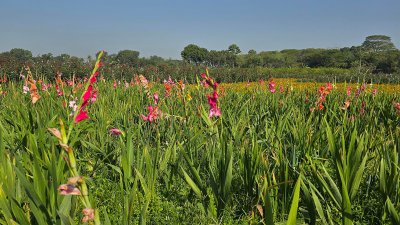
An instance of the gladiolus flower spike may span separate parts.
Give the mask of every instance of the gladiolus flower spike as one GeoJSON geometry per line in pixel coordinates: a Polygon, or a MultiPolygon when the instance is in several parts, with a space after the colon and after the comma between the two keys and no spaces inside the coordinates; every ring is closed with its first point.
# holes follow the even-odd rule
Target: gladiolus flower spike
{"type": "Polygon", "coordinates": [[[89,101],[92,102],[96,101],[97,96],[97,92],[93,87],[93,83],[97,81],[98,71],[97,71],[102,64],[100,60],[103,55],[104,51],[101,51],[98,56],[95,66],[88,81],[85,85],[84,92],[81,97],[82,101],[79,110],[76,111],[74,117],[74,122],[77,123],[81,121],[89,118],[88,113],[88,111],[84,109],[89,103],[89,101]]]}

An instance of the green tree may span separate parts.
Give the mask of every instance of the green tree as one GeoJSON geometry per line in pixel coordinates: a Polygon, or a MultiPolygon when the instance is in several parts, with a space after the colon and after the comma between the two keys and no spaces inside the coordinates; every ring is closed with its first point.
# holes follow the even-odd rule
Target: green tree
{"type": "Polygon", "coordinates": [[[237,55],[241,53],[241,51],[239,47],[235,44],[231,44],[228,48],[228,52],[233,53],[231,54],[237,55]]]}
{"type": "Polygon", "coordinates": [[[253,49],[249,50],[247,55],[246,58],[246,66],[248,67],[252,67],[261,66],[262,64],[262,60],[261,56],[254,50],[253,49]]]}
{"type": "Polygon", "coordinates": [[[241,53],[241,51],[239,47],[235,44],[231,44],[228,48],[227,53],[226,51],[227,55],[226,60],[227,60],[227,64],[232,65],[230,66],[235,67],[237,64],[237,55],[241,53]]]}
{"type": "Polygon", "coordinates": [[[366,38],[362,45],[363,48],[369,51],[376,52],[388,51],[392,50],[396,50],[396,48],[392,42],[390,37],[389,36],[381,35],[373,35],[366,37],[366,38]]]}
{"type": "Polygon", "coordinates": [[[193,44],[189,44],[189,45],[185,47],[181,53],[181,55],[184,61],[186,61],[190,63],[194,63],[197,65],[204,63],[206,60],[208,55],[208,51],[206,48],[202,48],[198,46],[193,44]]]}
{"type": "Polygon", "coordinates": [[[20,62],[24,62],[32,59],[32,55],[31,51],[19,48],[15,48],[10,50],[10,56],[15,58],[16,60],[20,62]]]}
{"type": "Polygon", "coordinates": [[[121,64],[128,66],[134,66],[138,65],[139,59],[139,54],[141,54],[137,51],[131,50],[122,50],[121,52],[120,50],[116,56],[116,60],[121,64]]]}

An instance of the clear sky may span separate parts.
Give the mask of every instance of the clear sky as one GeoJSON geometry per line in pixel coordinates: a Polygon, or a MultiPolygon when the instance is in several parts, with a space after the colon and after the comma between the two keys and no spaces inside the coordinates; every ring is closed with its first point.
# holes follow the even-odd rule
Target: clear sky
{"type": "Polygon", "coordinates": [[[140,56],[158,55],[167,58],[180,58],[180,53],[186,45],[193,43],[205,48],[218,50],[227,49],[230,44],[236,43],[244,53],[253,48],[257,51],[308,48],[334,48],[361,45],[367,35],[382,34],[390,36],[396,47],[400,49],[400,0],[246,0],[205,0],[201,1],[187,0],[143,0],[139,1],[115,0],[2,0],[0,4],[0,52],[8,51],[13,48],[22,48],[31,50],[34,55],[49,53],[56,55],[63,53],[83,57],[94,54],[102,48],[110,53],[116,53],[120,50],[129,49],[140,51],[140,56]]]}

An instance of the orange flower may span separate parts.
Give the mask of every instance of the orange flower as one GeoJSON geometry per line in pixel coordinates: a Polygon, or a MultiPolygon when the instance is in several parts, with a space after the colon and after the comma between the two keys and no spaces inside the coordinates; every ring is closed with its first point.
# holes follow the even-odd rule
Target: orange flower
{"type": "Polygon", "coordinates": [[[34,81],[29,77],[28,78],[28,83],[30,86],[30,94],[32,101],[33,104],[35,104],[41,97],[38,93],[37,87],[34,81]]]}

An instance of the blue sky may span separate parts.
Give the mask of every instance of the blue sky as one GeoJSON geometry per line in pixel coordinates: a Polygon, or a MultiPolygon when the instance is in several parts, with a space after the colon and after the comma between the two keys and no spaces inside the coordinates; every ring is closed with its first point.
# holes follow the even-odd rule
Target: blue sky
{"type": "Polygon", "coordinates": [[[258,51],[294,48],[333,48],[360,45],[368,35],[381,34],[390,36],[396,47],[400,48],[400,0],[252,0],[205,0],[201,1],[183,0],[149,0],[145,1],[101,0],[94,1],[88,0],[2,0],[0,8],[0,52],[8,51],[13,48],[22,48],[31,50],[34,55],[49,53],[56,55],[64,53],[82,57],[95,54],[101,48],[111,53],[116,53],[120,50],[127,49],[138,50],[142,56],[158,55],[167,58],[180,58],[180,53],[186,45],[193,43],[205,48],[218,50],[227,49],[230,44],[236,43],[244,53],[251,49],[258,51]]]}

